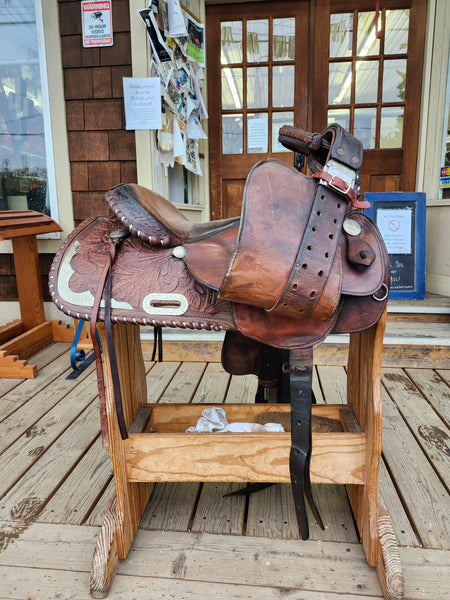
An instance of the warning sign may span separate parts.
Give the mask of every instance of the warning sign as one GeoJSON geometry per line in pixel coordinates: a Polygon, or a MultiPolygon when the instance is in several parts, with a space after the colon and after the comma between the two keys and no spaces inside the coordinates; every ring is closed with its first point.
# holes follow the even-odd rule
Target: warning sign
{"type": "Polygon", "coordinates": [[[81,1],[82,21],[83,43],[84,47],[113,46],[112,17],[111,0],[103,1],[81,1]]]}

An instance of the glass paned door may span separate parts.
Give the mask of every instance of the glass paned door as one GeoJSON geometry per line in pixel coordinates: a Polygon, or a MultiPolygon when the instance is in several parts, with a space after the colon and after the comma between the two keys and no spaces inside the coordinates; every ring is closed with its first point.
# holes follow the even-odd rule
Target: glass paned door
{"type": "Polygon", "coordinates": [[[49,187],[48,183],[49,171],[48,159],[50,134],[46,135],[47,123],[47,101],[45,81],[42,76],[43,50],[39,45],[35,6],[34,0],[0,0],[0,195],[0,210],[12,210],[31,209],[50,214],[49,187]]]}
{"type": "Polygon", "coordinates": [[[270,17],[262,19],[244,18],[233,21],[221,21],[220,32],[221,104],[222,154],[261,154],[288,152],[277,141],[279,127],[284,124],[293,124],[295,89],[295,51],[296,37],[294,17],[274,18],[270,17]]]}
{"type": "Polygon", "coordinates": [[[405,8],[393,10],[383,10],[378,14],[374,11],[357,11],[330,14],[330,23],[328,95],[328,122],[341,122],[360,138],[365,149],[401,148],[403,144],[403,120],[405,108],[405,87],[408,57],[410,9],[405,8]]]}

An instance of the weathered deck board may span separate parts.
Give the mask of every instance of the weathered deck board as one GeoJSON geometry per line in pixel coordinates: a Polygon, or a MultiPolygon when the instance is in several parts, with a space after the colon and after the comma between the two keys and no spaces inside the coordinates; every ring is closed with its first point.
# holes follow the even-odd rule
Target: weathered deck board
{"type": "Polygon", "coordinates": [[[399,543],[403,546],[419,546],[419,541],[410,521],[390,475],[388,472],[383,457],[380,462],[378,482],[381,494],[385,502],[390,514],[394,530],[399,543]]]}
{"type": "Polygon", "coordinates": [[[404,369],[410,379],[411,379],[427,400],[434,408],[446,425],[450,427],[450,371],[434,371],[427,369],[404,369]],[[447,380],[443,378],[449,375],[447,380]]]}
{"type": "MultiPolygon", "coordinates": [[[[239,484],[174,483],[156,485],[128,560],[122,562],[108,598],[126,600],[137,597],[159,600],[165,595],[183,599],[238,598],[277,600],[286,596],[301,600],[337,599],[364,600],[382,598],[375,572],[367,565],[354,528],[344,489],[339,486],[313,486],[327,530],[321,532],[310,514],[311,538],[307,543],[298,540],[290,486],[278,484],[247,499],[222,498],[223,491],[239,484]],[[230,504],[241,502],[246,510],[230,508],[230,504]],[[219,536],[204,531],[234,534],[219,536]]],[[[61,373],[69,370],[68,344],[54,344],[39,354],[39,376],[34,380],[0,382],[0,414],[14,433],[0,458],[0,482],[10,481],[0,504],[0,560],[1,598],[32,598],[41,599],[74,598],[88,600],[90,564],[97,531],[115,488],[105,450],[100,447],[95,375],[86,373],[74,381],[66,381],[61,373]],[[15,479],[10,476],[18,468],[15,479]]],[[[449,413],[450,371],[412,368],[402,369],[400,364],[385,371],[401,378],[385,379],[383,395],[385,420],[383,447],[385,461],[380,466],[380,487],[389,508],[400,547],[405,574],[407,600],[444,598],[444,590],[450,589],[449,560],[450,534],[448,529],[449,499],[442,481],[448,476],[444,466],[445,446],[439,453],[419,440],[419,428],[432,424],[441,428],[449,413]]],[[[229,377],[218,364],[213,367],[206,363],[150,363],[146,364],[149,402],[201,402],[253,402],[258,379],[254,376],[229,377]]],[[[345,401],[346,375],[343,366],[318,366],[313,380],[318,403],[339,403],[345,401]]]]}
{"type": "Polygon", "coordinates": [[[163,531],[187,531],[193,518],[197,502],[197,498],[202,484],[195,482],[174,482],[172,483],[163,483],[155,484],[153,491],[148,504],[141,521],[141,527],[145,529],[163,531]]]}
{"type": "MultiPolygon", "coordinates": [[[[8,447],[0,456],[0,497],[4,495],[7,491],[46,451],[94,399],[97,395],[97,385],[95,374],[91,372],[91,375],[80,381],[76,388],[71,390],[65,395],[46,413],[31,426],[26,429],[22,427],[24,431],[17,440],[8,447]]],[[[36,405],[33,420],[39,415],[39,405],[36,405]]],[[[17,416],[19,420],[18,424],[23,425],[23,417],[17,416]]],[[[27,404],[20,410],[25,413],[27,404]]],[[[15,432],[20,428],[13,427],[15,432]]]]}
{"type": "Polygon", "coordinates": [[[450,498],[441,481],[420,448],[416,440],[386,391],[383,389],[383,409],[384,413],[383,434],[383,455],[388,468],[395,480],[398,491],[408,508],[408,512],[420,539],[421,543],[430,548],[447,548],[450,537],[450,524],[448,518],[450,511],[450,498]]]}
{"type": "Polygon", "coordinates": [[[201,379],[204,371],[206,367],[206,363],[182,363],[164,392],[160,399],[161,402],[168,403],[178,403],[189,402],[194,395],[201,379]]]}
{"type": "Polygon", "coordinates": [[[76,464],[99,433],[100,429],[98,415],[98,408],[95,403],[91,403],[75,422],[70,425],[58,439],[26,473],[24,477],[2,498],[0,508],[0,520],[7,520],[16,515],[22,520],[31,514],[34,519],[68,474],[76,464]]]}
{"type": "Polygon", "coordinates": [[[344,367],[336,366],[318,366],[317,370],[323,395],[327,404],[343,404],[347,403],[347,382],[346,373],[344,367]]]}
{"type": "MultiPolygon", "coordinates": [[[[202,600],[240,598],[255,600],[280,600],[283,596],[299,600],[337,600],[344,597],[348,600],[370,600],[382,598],[374,569],[368,567],[360,544],[263,539],[240,536],[138,531],[128,559],[122,562],[109,595],[111,600],[142,597],[151,600],[169,597],[202,600]]],[[[88,583],[92,548],[99,528],[35,523],[25,528],[18,539],[11,539],[0,554],[1,597],[9,599],[32,597],[37,600],[54,600],[64,598],[88,600],[88,583]]],[[[405,597],[409,600],[427,600],[444,597],[445,590],[450,590],[449,551],[401,548],[401,557],[405,573],[405,597]]]]}
{"type": "Polygon", "coordinates": [[[94,443],[89,449],[47,504],[35,521],[53,523],[81,524],[85,521],[87,516],[91,511],[92,506],[96,503],[100,492],[112,477],[112,468],[107,450],[102,447],[101,438],[97,438],[94,443]]]}
{"type": "MultiPolygon", "coordinates": [[[[432,462],[444,485],[450,490],[450,463],[448,459],[450,454],[450,431],[412,382],[401,369],[382,369],[382,381],[391,398],[414,435],[417,441],[428,458],[432,462]]],[[[450,405],[450,393],[448,400],[450,405]]]]}
{"type": "MultiPolygon", "coordinates": [[[[296,518],[291,486],[287,484],[277,484],[250,497],[248,510],[246,534],[250,536],[289,539],[300,539],[296,518]]],[[[308,513],[310,528],[310,540],[324,540],[356,542],[358,539],[344,486],[319,485],[313,485],[313,491],[325,528],[324,532],[320,529],[308,507],[308,513]]]]}
{"type": "Polygon", "coordinates": [[[37,378],[24,380],[0,398],[0,421],[5,419],[34,397],[39,393],[45,393],[46,388],[52,384],[54,380],[58,379],[62,380],[71,372],[70,365],[69,354],[67,353],[56,358],[53,362],[42,368],[37,378]]]}
{"type": "Polygon", "coordinates": [[[233,496],[225,498],[223,496],[238,489],[242,486],[236,483],[219,483],[204,483],[202,488],[191,529],[192,532],[201,532],[221,534],[225,534],[242,535],[244,526],[246,500],[246,496],[233,496]]]}
{"type": "Polygon", "coordinates": [[[103,522],[105,514],[110,503],[114,496],[115,492],[115,483],[112,476],[107,485],[96,503],[92,508],[92,510],[86,519],[83,525],[101,526],[103,522]]]}
{"type": "Polygon", "coordinates": [[[193,403],[214,404],[222,404],[225,398],[231,376],[224,370],[221,364],[217,363],[208,363],[202,377],[192,401],[193,403]]]}
{"type": "Polygon", "coordinates": [[[254,375],[246,375],[242,376],[232,376],[230,382],[225,400],[225,403],[253,403],[255,397],[258,385],[258,378],[254,375]]]}
{"type": "MultiPolygon", "coordinates": [[[[0,422],[0,452],[4,451],[8,447],[23,434],[34,435],[34,427],[41,417],[54,408],[63,397],[77,389],[83,382],[94,370],[94,365],[90,365],[77,379],[68,382],[65,377],[67,372],[52,381],[52,383],[31,398],[25,403],[12,415],[0,422]]],[[[72,401],[76,402],[75,397],[72,395],[72,401]]]]}
{"type": "Polygon", "coordinates": [[[156,363],[147,375],[146,379],[147,385],[147,397],[149,403],[157,403],[160,398],[163,394],[177,371],[179,369],[180,363],[169,362],[167,363],[156,363]]]}

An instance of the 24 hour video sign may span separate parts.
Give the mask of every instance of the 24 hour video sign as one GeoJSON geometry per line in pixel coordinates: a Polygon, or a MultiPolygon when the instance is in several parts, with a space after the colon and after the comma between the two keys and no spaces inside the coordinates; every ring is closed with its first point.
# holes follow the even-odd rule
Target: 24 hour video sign
{"type": "Polygon", "coordinates": [[[113,46],[113,42],[111,0],[103,1],[81,1],[82,21],[83,43],[83,47],[113,46]]]}

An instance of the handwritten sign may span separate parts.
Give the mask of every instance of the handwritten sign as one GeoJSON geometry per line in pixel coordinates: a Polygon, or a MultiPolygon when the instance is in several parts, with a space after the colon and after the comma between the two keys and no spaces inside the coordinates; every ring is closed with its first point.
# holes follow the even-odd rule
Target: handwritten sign
{"type": "Polygon", "coordinates": [[[111,0],[103,1],[81,1],[82,22],[83,42],[83,47],[113,46],[113,40],[111,0]]]}
{"type": "Polygon", "coordinates": [[[151,78],[123,78],[126,130],[140,130],[161,129],[162,125],[161,114],[161,85],[159,76],[151,78]]]}

